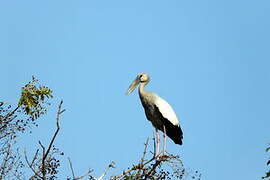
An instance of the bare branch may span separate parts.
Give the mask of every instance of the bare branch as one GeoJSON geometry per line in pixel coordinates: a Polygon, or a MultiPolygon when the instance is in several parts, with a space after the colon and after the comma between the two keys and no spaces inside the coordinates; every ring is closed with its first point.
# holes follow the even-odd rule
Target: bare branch
{"type": "Polygon", "coordinates": [[[46,151],[45,153],[45,147],[42,145],[40,141],[39,142],[39,143],[41,146],[43,150],[42,165],[42,170],[43,178],[42,176],[43,180],[45,180],[46,179],[45,174],[46,176],[46,171],[45,162],[48,155],[51,149],[57,135],[60,129],[60,123],[59,125],[60,117],[60,116],[65,110],[66,109],[62,110],[63,99],[62,101],[61,99],[60,105],[59,103],[56,119],[56,124],[57,128],[51,140],[47,150],[46,151]]]}
{"type": "Polygon", "coordinates": [[[65,110],[66,109],[62,110],[61,107],[62,109],[63,100],[61,100],[60,105],[59,103],[58,110],[56,120],[57,129],[56,130],[52,139],[46,152],[43,158],[46,159],[48,155],[48,154],[50,151],[56,137],[60,129],[59,120],[60,122],[60,116],[65,110]]]}
{"type": "Polygon", "coordinates": [[[156,161],[149,172],[145,175],[145,179],[147,179],[151,174],[152,176],[152,174],[155,170],[161,163],[163,161],[159,160],[156,160],[156,161]]]}
{"type": "Polygon", "coordinates": [[[85,177],[90,175],[93,170],[90,170],[90,169],[87,171],[88,172],[83,175],[78,177],[75,176],[75,175],[71,160],[68,156],[69,165],[72,172],[72,180],[79,180],[84,178],[85,177]]]}
{"type": "Polygon", "coordinates": [[[84,178],[85,177],[90,175],[91,174],[93,170],[87,170],[89,171],[85,174],[81,176],[75,178],[72,180],[79,180],[84,178]]]}
{"type": "Polygon", "coordinates": [[[45,148],[39,140],[39,143],[42,149],[42,164],[41,168],[42,174],[43,175],[42,178],[43,180],[47,179],[45,177],[46,173],[45,168],[45,157],[44,159],[45,155],[45,148]]]}
{"type": "Polygon", "coordinates": [[[75,176],[73,168],[72,163],[69,157],[68,158],[69,163],[70,167],[70,168],[72,172],[73,179],[75,179],[75,176]]]}
{"type": "Polygon", "coordinates": [[[11,146],[9,143],[7,149],[5,152],[6,155],[5,156],[3,159],[3,161],[1,167],[4,167],[0,169],[2,169],[2,170],[0,174],[0,179],[3,179],[5,177],[6,171],[5,170],[9,171],[8,170],[8,168],[6,166],[9,160],[11,151],[11,146]]]}
{"type": "Polygon", "coordinates": [[[5,115],[4,120],[3,118],[3,122],[4,122],[10,117],[18,110],[20,106],[17,106],[14,110],[5,115]]]}
{"type": "Polygon", "coordinates": [[[133,166],[133,168],[127,170],[122,172],[120,175],[114,176],[115,177],[108,179],[111,180],[116,180],[123,177],[129,173],[137,169],[137,166],[133,166]]]}
{"type": "Polygon", "coordinates": [[[104,177],[105,177],[107,173],[110,168],[115,168],[115,163],[116,162],[112,161],[105,170],[104,173],[96,180],[102,180],[103,178],[104,177]]]}
{"type": "Polygon", "coordinates": [[[32,160],[31,165],[32,167],[34,163],[38,156],[39,149],[37,149],[35,154],[32,160]]]}
{"type": "Polygon", "coordinates": [[[144,148],[143,155],[141,159],[141,164],[143,164],[143,162],[144,162],[147,151],[148,143],[149,143],[149,139],[148,137],[144,145],[145,147],[144,148]]]}
{"type": "Polygon", "coordinates": [[[36,176],[40,178],[43,178],[39,175],[38,171],[37,173],[33,167],[33,164],[35,160],[37,155],[36,155],[38,151],[39,150],[37,150],[35,155],[31,163],[31,165],[27,157],[26,151],[24,151],[25,157],[26,162],[28,166],[32,171],[34,173],[34,177],[33,175],[30,179],[32,179],[36,176]]]}
{"type": "Polygon", "coordinates": [[[41,141],[38,142],[41,147],[43,151],[43,156],[45,153],[45,148],[43,144],[42,145],[41,141]]]}

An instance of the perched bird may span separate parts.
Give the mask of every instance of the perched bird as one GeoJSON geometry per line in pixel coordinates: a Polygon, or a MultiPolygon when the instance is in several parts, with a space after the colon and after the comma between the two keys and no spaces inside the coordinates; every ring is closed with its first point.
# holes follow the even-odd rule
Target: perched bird
{"type": "Polygon", "coordinates": [[[164,139],[164,143],[166,142],[165,138],[167,134],[168,137],[174,141],[175,145],[176,144],[182,145],[183,133],[180,126],[179,122],[175,113],[171,106],[163,99],[153,92],[145,91],[144,88],[148,83],[150,80],[148,74],[144,73],[139,73],[136,78],[129,87],[126,93],[127,95],[134,91],[134,90],[139,84],[139,96],[142,104],[144,108],[147,119],[150,121],[155,128],[158,135],[158,130],[162,131],[165,134],[164,139]]]}

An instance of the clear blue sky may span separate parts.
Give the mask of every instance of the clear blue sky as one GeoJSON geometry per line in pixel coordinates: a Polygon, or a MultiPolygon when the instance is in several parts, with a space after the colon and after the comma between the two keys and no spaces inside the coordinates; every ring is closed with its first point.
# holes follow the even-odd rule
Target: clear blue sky
{"type": "MultiPolygon", "coordinates": [[[[179,117],[184,133],[184,146],[178,146],[169,141],[168,148],[170,152],[181,155],[187,167],[200,171],[204,180],[215,180],[242,179],[249,180],[260,179],[266,169],[266,157],[265,148],[270,139],[269,129],[270,125],[270,86],[269,82],[270,78],[270,4],[269,0],[254,1],[250,0],[194,1],[180,0],[164,1],[144,0],[131,1],[117,0],[111,1],[71,0],[47,1],[0,1],[0,52],[1,82],[0,99],[14,104],[20,96],[20,87],[29,81],[33,75],[54,90],[55,99],[50,111],[40,121],[40,129],[33,129],[33,135],[24,138],[27,142],[24,148],[29,149],[34,147],[40,138],[45,145],[54,130],[54,120],[57,102],[63,99],[66,111],[62,119],[62,128],[56,143],[72,160],[77,175],[82,174],[90,167],[97,170],[94,175],[99,175],[111,160],[115,160],[119,171],[136,161],[142,152],[144,141],[153,134],[153,127],[146,119],[136,91],[128,97],[124,93],[138,72],[147,72],[152,77],[147,89],[157,93],[171,104],[179,117]]],[[[64,172],[70,175],[65,158],[63,166],[64,172]]]]}

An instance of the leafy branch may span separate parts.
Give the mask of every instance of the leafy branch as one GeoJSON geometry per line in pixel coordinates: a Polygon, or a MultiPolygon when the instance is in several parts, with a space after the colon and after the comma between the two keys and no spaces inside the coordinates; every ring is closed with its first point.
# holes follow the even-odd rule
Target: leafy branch
{"type": "Polygon", "coordinates": [[[31,116],[34,119],[38,118],[38,117],[46,111],[46,109],[43,104],[45,104],[47,99],[49,99],[53,97],[52,92],[52,90],[47,87],[43,86],[37,86],[38,80],[33,77],[32,76],[32,81],[31,81],[23,87],[22,88],[21,97],[18,103],[18,107],[21,107],[26,114],[31,116]]]}
{"type": "Polygon", "coordinates": [[[19,101],[16,107],[14,108],[9,104],[4,102],[0,102],[0,165],[1,163],[0,172],[0,180],[5,179],[13,178],[21,179],[22,173],[20,170],[24,165],[20,154],[19,149],[16,145],[17,141],[17,137],[19,133],[23,133],[27,131],[32,125],[38,126],[36,120],[39,117],[46,112],[46,105],[49,105],[48,99],[52,98],[52,90],[44,86],[38,85],[38,80],[33,77],[32,76],[32,80],[23,87],[21,92],[21,96],[19,101]]]}

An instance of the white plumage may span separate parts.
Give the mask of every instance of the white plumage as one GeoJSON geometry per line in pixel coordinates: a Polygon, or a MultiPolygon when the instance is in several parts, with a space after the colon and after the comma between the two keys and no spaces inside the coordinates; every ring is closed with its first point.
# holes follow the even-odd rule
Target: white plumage
{"type": "Polygon", "coordinates": [[[156,96],[155,103],[158,108],[163,116],[165,118],[169,120],[173,125],[178,126],[179,126],[179,122],[177,117],[173,109],[169,103],[157,95],[155,94],[156,96]]]}

